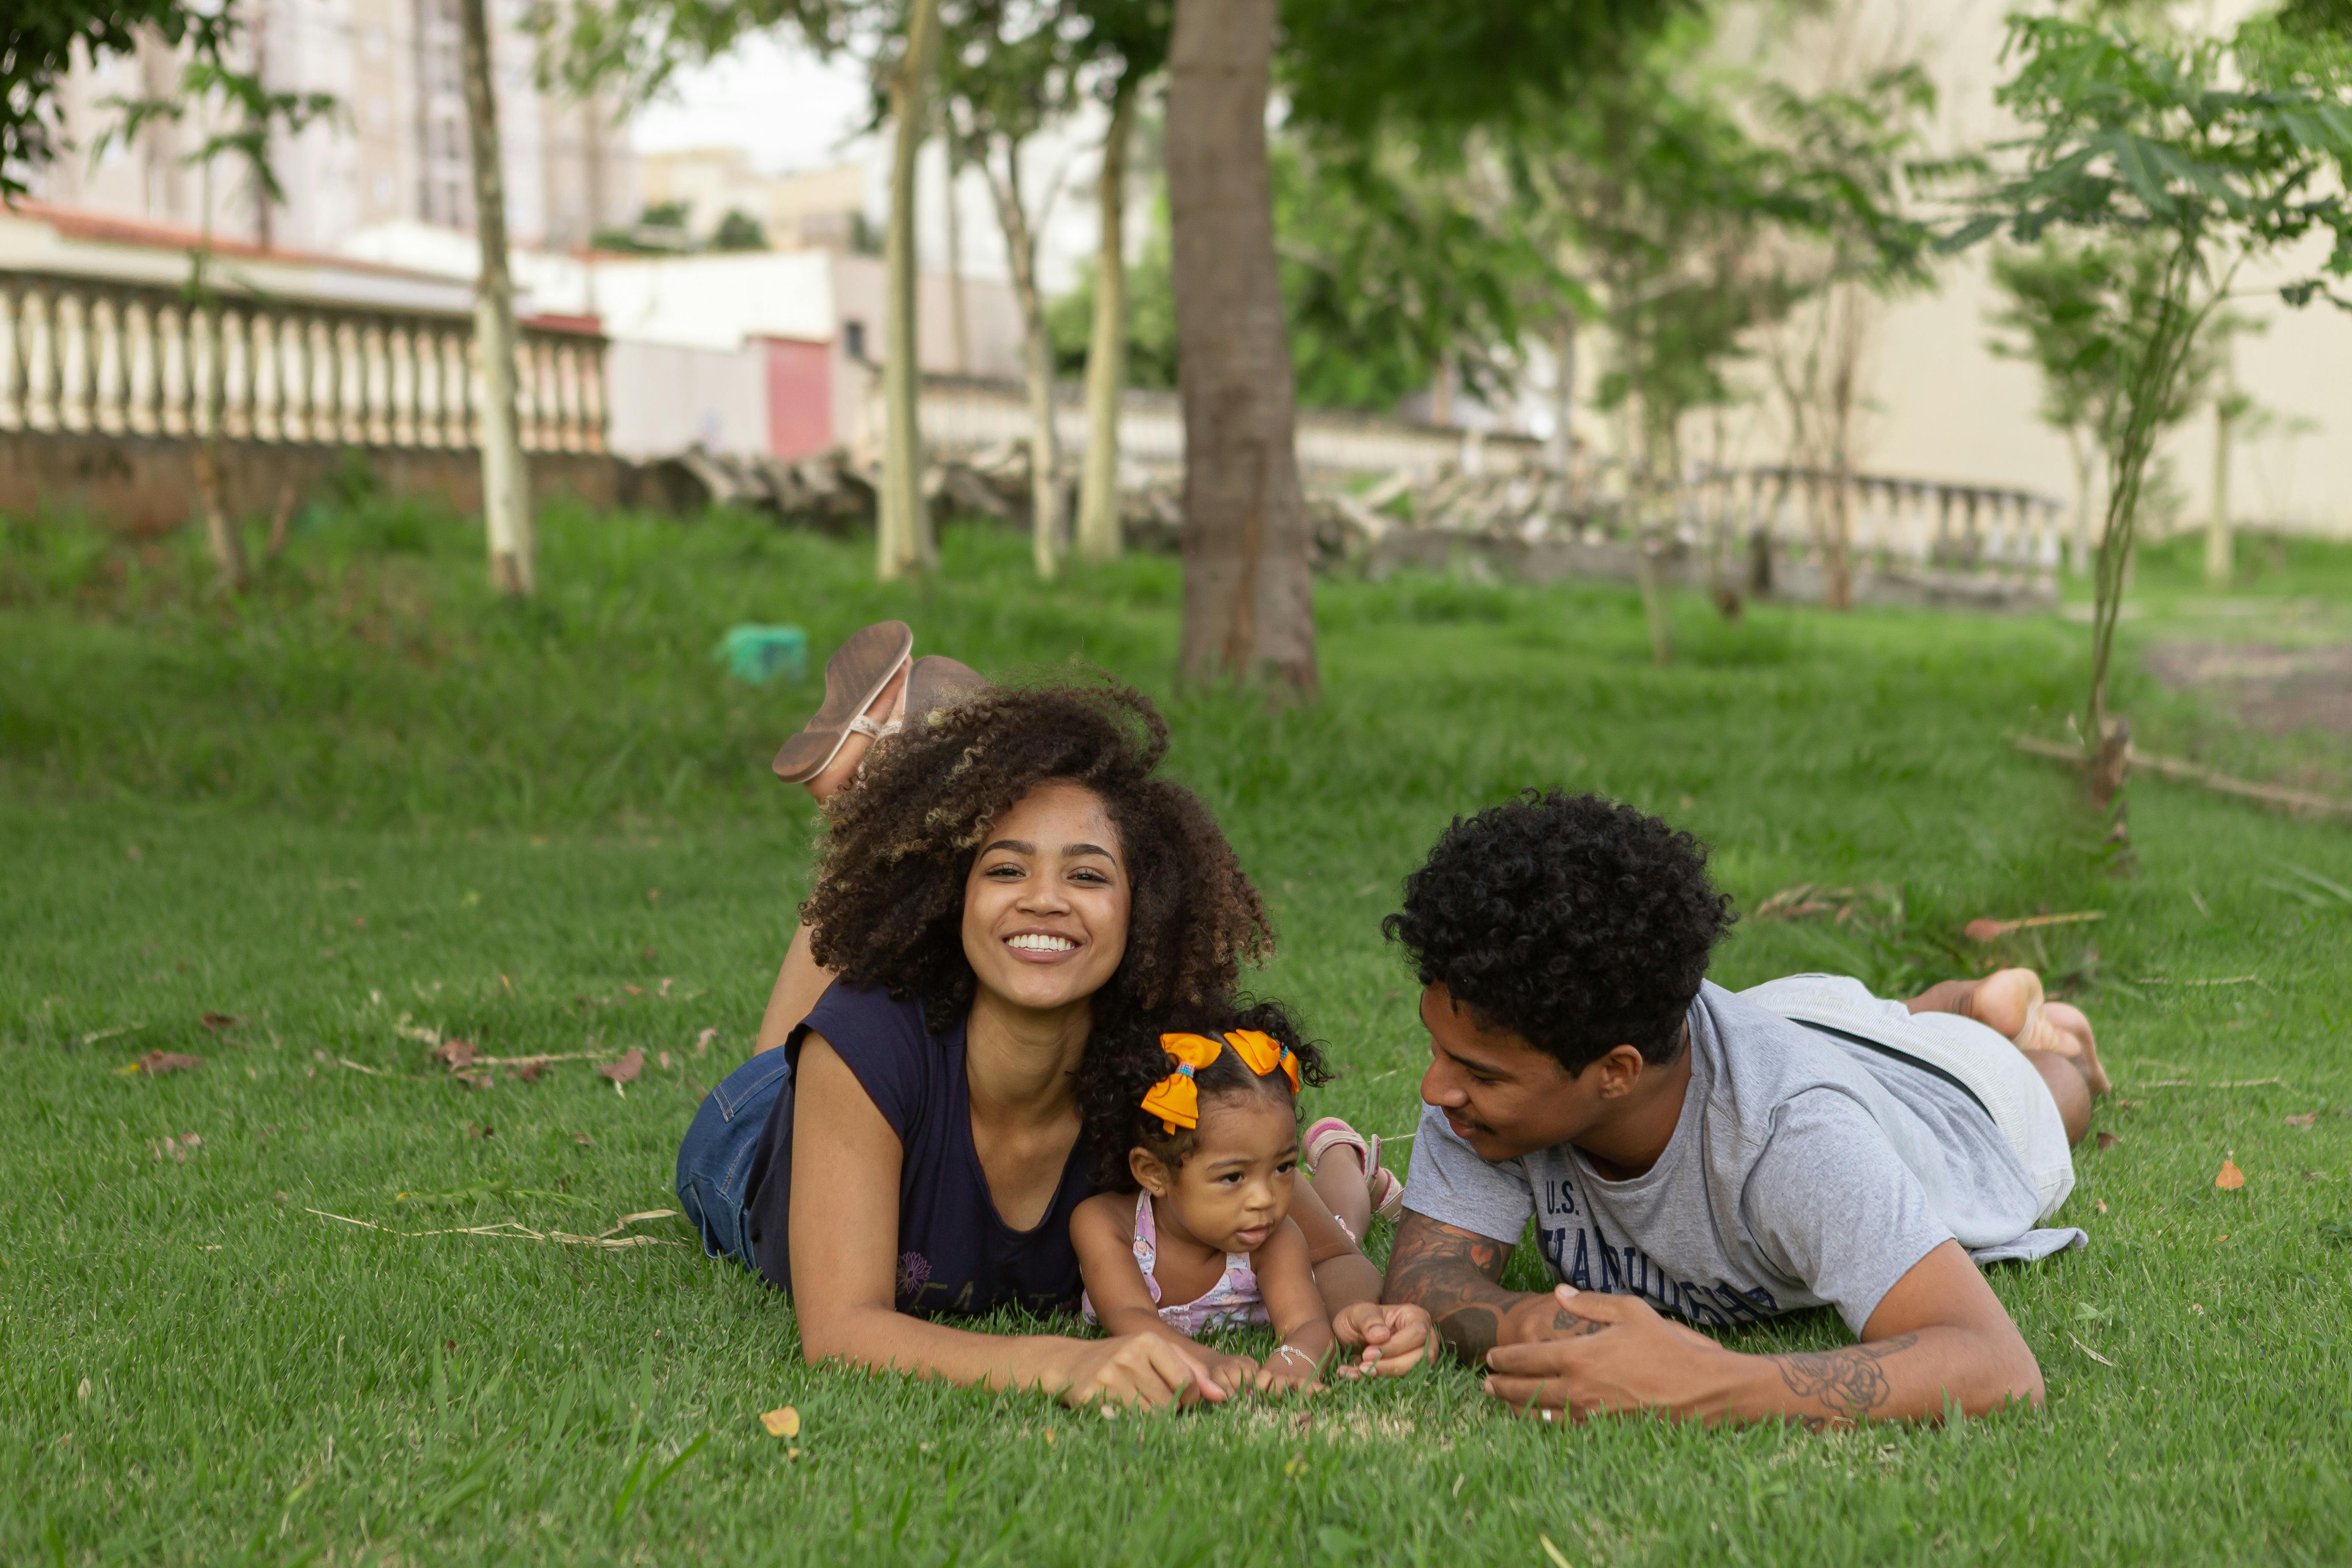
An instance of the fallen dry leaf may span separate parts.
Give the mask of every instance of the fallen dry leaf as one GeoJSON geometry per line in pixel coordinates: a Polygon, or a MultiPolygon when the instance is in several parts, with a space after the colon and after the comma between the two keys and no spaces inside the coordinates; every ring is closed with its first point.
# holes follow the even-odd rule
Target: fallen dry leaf
{"type": "Polygon", "coordinates": [[[2095,1211],[2102,1215],[2108,1213],[2108,1205],[2102,1200],[2095,1200],[2095,1211]]]}
{"type": "Polygon", "coordinates": [[[461,1038],[451,1038],[434,1047],[429,1054],[434,1059],[440,1060],[455,1071],[469,1066],[480,1053],[472,1043],[461,1038]]]}
{"type": "Polygon", "coordinates": [[[572,1135],[575,1143],[583,1146],[593,1146],[593,1141],[590,1134],[583,1132],[577,1132],[572,1135]]]}
{"type": "Polygon", "coordinates": [[[203,1058],[159,1049],[152,1050],[129,1068],[123,1069],[126,1073],[134,1069],[149,1076],[159,1076],[170,1072],[194,1069],[203,1065],[203,1058]]]}
{"type": "Polygon", "coordinates": [[[2117,1135],[2101,1131],[2096,1136],[2096,1145],[2099,1150],[2104,1151],[2118,1145],[2123,1140],[2117,1135]]]}
{"type": "Polygon", "coordinates": [[[670,1068],[672,1065],[670,1053],[664,1051],[658,1054],[657,1064],[662,1069],[667,1070],[670,1068]]]}
{"type": "Polygon", "coordinates": [[[550,1064],[543,1060],[532,1060],[518,1068],[516,1075],[520,1080],[529,1083],[536,1083],[550,1064]]]}
{"type": "Polygon", "coordinates": [[[221,1033],[244,1022],[240,1016],[218,1013],[205,1013],[201,1017],[200,1022],[204,1027],[215,1033],[221,1033]]]}
{"type": "Polygon", "coordinates": [[[2284,1118],[2285,1124],[2292,1127],[2311,1128],[2315,1124],[2318,1113],[2314,1112],[2296,1115],[2290,1115],[2284,1118]]]}
{"type": "Polygon", "coordinates": [[[2233,1191],[2244,1187],[2247,1178],[2235,1163],[2232,1152],[2225,1159],[2213,1182],[2215,1188],[2225,1191],[2233,1191]]]}
{"type": "Polygon", "coordinates": [[[642,995],[644,992],[642,987],[624,983],[622,987],[623,991],[632,995],[642,995]]]}
{"type": "Polygon", "coordinates": [[[694,1047],[695,1055],[698,1057],[707,1054],[709,1047],[719,1037],[719,1031],[715,1027],[706,1027],[698,1034],[694,1047]]]}
{"type": "Polygon", "coordinates": [[[801,1417],[796,1408],[787,1405],[762,1414],[760,1418],[762,1426],[772,1436],[789,1439],[797,1437],[802,1428],[801,1417]]]}
{"type": "Polygon", "coordinates": [[[2105,917],[2103,910],[2053,914],[2047,914],[2004,921],[1983,917],[1968,922],[1962,932],[1968,939],[1980,943],[1992,942],[2013,931],[2054,925],[2099,921],[2105,917]]]}
{"type": "Polygon", "coordinates": [[[645,1058],[642,1049],[634,1047],[618,1060],[599,1066],[598,1071],[618,1085],[636,1079],[644,1070],[645,1058]]]}

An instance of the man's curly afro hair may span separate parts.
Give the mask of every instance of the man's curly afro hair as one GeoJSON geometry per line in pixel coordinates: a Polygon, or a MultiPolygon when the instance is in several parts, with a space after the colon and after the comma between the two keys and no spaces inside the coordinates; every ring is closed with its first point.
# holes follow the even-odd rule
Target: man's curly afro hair
{"type": "Polygon", "coordinates": [[[1094,1031],[1129,1016],[1227,994],[1243,964],[1262,961],[1273,938],[1260,898],[1209,812],[1187,789],[1154,775],[1169,744],[1165,722],[1141,694],[1105,680],[1063,682],[991,689],[908,727],[872,752],[861,781],[834,798],[814,891],[802,910],[816,960],[855,987],[883,987],[896,999],[920,996],[929,1027],[943,1033],[968,1013],[977,987],[960,935],[967,874],[992,823],[1041,784],[1068,782],[1097,795],[1116,828],[1132,896],[1128,944],[1118,968],[1092,1003],[1094,1031]]]}
{"type": "Polygon", "coordinates": [[[1632,1044],[1652,1063],[1670,1062],[1681,1047],[1683,1020],[1705,974],[1710,950],[1734,921],[1730,900],[1714,889],[1706,871],[1706,847],[1654,816],[1591,794],[1571,796],[1555,788],[1454,820],[1405,885],[1403,909],[1382,921],[1385,936],[1404,947],[1423,986],[1440,983],[1486,1026],[1508,1030],[1550,1056],[1573,1075],[1622,1042],[1632,1044]]]}
{"type": "MultiPolygon", "coordinates": [[[[1285,1007],[1276,1001],[1242,999],[1181,1005],[1154,1016],[1132,1017],[1115,1032],[1094,1031],[1078,1073],[1076,1090],[1083,1119],[1083,1135],[1099,1188],[1129,1194],[1139,1189],[1129,1161],[1130,1149],[1142,1146],[1172,1170],[1181,1167],[1198,1140],[1192,1129],[1169,1132],[1162,1121],[1140,1109],[1144,1095],[1174,1069],[1175,1063],[1159,1043],[1163,1033],[1192,1033],[1214,1039],[1230,1031],[1256,1029],[1291,1049],[1299,1058],[1301,1088],[1318,1087],[1331,1079],[1318,1045],[1306,1038],[1285,1007]]],[[[1203,1106],[1223,1097],[1255,1092],[1276,1095],[1296,1109],[1287,1077],[1277,1070],[1260,1079],[1230,1047],[1193,1076],[1203,1106]]]]}

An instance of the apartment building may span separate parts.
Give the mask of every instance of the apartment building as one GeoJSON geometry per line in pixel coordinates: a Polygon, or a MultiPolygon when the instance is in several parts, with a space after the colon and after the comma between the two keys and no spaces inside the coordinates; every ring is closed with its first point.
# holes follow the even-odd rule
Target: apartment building
{"type": "MultiPolygon", "coordinates": [[[[332,252],[357,230],[405,220],[464,232],[474,221],[457,0],[247,0],[244,53],[271,90],[331,93],[341,108],[335,121],[277,139],[271,155],[284,199],[267,203],[235,157],[221,158],[208,175],[186,158],[215,127],[201,122],[149,125],[135,142],[92,154],[120,114],[109,100],[169,95],[181,64],[159,39],[134,56],[76,70],[60,96],[68,134],[77,144],[34,181],[36,195],[60,206],[196,229],[275,248],[332,252]]],[[[635,218],[641,202],[635,156],[609,104],[540,91],[533,68],[536,41],[521,26],[530,0],[488,0],[509,228],[515,245],[562,251],[584,245],[594,228],[635,218]]]]}

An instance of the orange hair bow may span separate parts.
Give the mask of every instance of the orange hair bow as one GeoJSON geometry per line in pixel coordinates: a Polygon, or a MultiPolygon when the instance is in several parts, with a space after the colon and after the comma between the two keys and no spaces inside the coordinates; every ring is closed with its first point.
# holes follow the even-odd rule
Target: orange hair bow
{"type": "Polygon", "coordinates": [[[1240,1030],[1225,1033],[1224,1039],[1258,1077],[1263,1077],[1278,1068],[1286,1073],[1295,1095],[1300,1089],[1299,1064],[1296,1055],[1271,1037],[1260,1031],[1240,1030]]]}
{"type": "Polygon", "coordinates": [[[1226,1044],[1260,1077],[1279,1068],[1286,1073],[1295,1094],[1300,1085],[1297,1055],[1261,1031],[1242,1030],[1225,1033],[1223,1043],[1197,1034],[1173,1033],[1160,1036],[1161,1048],[1178,1060],[1176,1070],[1152,1086],[1143,1097],[1139,1106],[1147,1114],[1159,1117],[1168,1133],[1198,1128],[1199,1100],[1195,1071],[1212,1065],[1226,1044]]]}

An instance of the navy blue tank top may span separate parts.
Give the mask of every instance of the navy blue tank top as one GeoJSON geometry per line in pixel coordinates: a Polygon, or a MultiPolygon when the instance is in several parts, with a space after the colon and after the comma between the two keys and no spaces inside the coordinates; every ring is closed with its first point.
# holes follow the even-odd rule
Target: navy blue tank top
{"type": "MultiPolygon", "coordinates": [[[[1079,1146],[1073,1146],[1053,1201],[1036,1227],[1020,1232],[1008,1226],[995,1210],[972,1140],[966,1074],[965,1026],[961,1020],[942,1036],[928,1032],[919,999],[894,1003],[883,990],[856,991],[836,983],[783,1047],[795,1072],[803,1038],[819,1033],[846,1065],[901,1142],[903,1153],[898,1231],[896,1306],[902,1311],[926,1316],[982,1314],[1006,1305],[1042,1313],[1075,1310],[1080,1290],[1079,1268],[1067,1229],[1072,1210],[1095,1190],[1079,1146]]],[[[761,1274],[790,1292],[789,1216],[795,1094],[789,1078],[770,1114],[749,1184],[748,1242],[761,1274]]]]}

